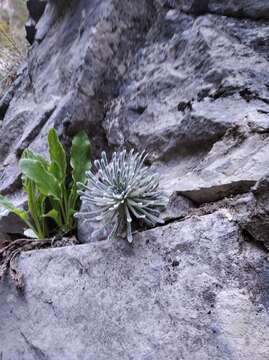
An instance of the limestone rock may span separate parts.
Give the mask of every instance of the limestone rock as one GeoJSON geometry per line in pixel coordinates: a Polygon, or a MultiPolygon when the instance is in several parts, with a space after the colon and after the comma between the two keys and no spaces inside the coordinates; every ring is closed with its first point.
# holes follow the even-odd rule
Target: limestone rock
{"type": "Polygon", "coordinates": [[[208,5],[208,10],[215,13],[222,15],[231,16],[242,18],[247,17],[255,19],[269,19],[269,3],[265,0],[257,0],[253,1],[249,0],[233,0],[226,2],[219,0],[209,0],[208,5]]]}
{"type": "Polygon", "coordinates": [[[269,5],[267,0],[231,0],[227,1],[219,0],[165,0],[160,2],[164,6],[169,6],[173,8],[179,8],[186,12],[196,14],[214,13],[220,15],[242,18],[263,19],[269,19],[269,5]]]}
{"type": "Polygon", "coordinates": [[[35,151],[46,154],[46,138],[48,129],[54,126],[58,131],[62,139],[68,146],[73,135],[81,129],[86,130],[91,138],[94,156],[107,147],[105,134],[101,124],[105,113],[107,104],[116,93],[121,79],[139,45],[144,39],[154,17],[156,10],[151,1],[139,0],[134,5],[132,1],[106,0],[97,3],[84,1],[64,3],[51,1],[47,4],[45,13],[39,23],[36,36],[40,40],[33,45],[29,55],[26,66],[22,67],[13,89],[4,96],[4,100],[0,102],[1,123],[0,128],[0,192],[9,196],[20,191],[21,185],[18,162],[24,149],[30,147],[35,151]]]}
{"type": "Polygon", "coordinates": [[[64,359],[73,360],[150,359],[154,360],[173,359],[196,360],[229,359],[263,360],[269,357],[268,322],[268,279],[269,265],[263,251],[241,241],[239,228],[220,212],[209,215],[195,217],[136,235],[133,247],[119,240],[57,249],[45,250],[23,254],[18,264],[27,279],[24,296],[20,295],[7,282],[0,285],[1,306],[0,311],[0,353],[4,360],[64,359]]]}
{"type": "Polygon", "coordinates": [[[37,24],[44,12],[47,4],[47,0],[28,0],[27,2],[27,6],[29,14],[29,18],[25,26],[26,33],[26,37],[29,43],[33,44],[36,38],[37,24]]]}
{"type": "Polygon", "coordinates": [[[262,242],[267,249],[269,249],[269,179],[268,175],[260,180],[252,189],[252,193],[242,201],[239,200],[239,207],[235,205],[236,213],[236,217],[238,222],[241,226],[254,240],[262,242]]]}
{"type": "Polygon", "coordinates": [[[38,22],[43,14],[46,6],[47,0],[27,0],[27,6],[29,14],[30,17],[36,22],[38,22]]]}
{"type": "MultiPolygon", "coordinates": [[[[79,223],[78,235],[80,242],[93,242],[85,245],[22,254],[17,261],[25,276],[26,288],[24,294],[18,294],[7,278],[0,285],[0,360],[62,359],[79,360],[133,359],[138,360],[264,360],[269,358],[268,315],[269,267],[267,257],[269,228],[268,172],[269,164],[269,48],[268,1],[230,0],[138,0],[60,1],[50,0],[38,16],[32,6],[41,2],[31,2],[33,45],[13,84],[0,101],[0,192],[24,206],[18,162],[24,149],[30,148],[46,156],[46,139],[49,128],[55,127],[67,148],[73,135],[81,129],[86,130],[93,145],[93,161],[104,149],[109,153],[122,148],[149,151],[148,165],[160,173],[160,186],[170,197],[169,205],[163,215],[166,225],[147,230],[138,227],[133,247],[122,240],[106,241],[107,231],[101,226],[79,223]]],[[[23,232],[23,225],[0,209],[0,232],[13,235],[23,232]]]]}

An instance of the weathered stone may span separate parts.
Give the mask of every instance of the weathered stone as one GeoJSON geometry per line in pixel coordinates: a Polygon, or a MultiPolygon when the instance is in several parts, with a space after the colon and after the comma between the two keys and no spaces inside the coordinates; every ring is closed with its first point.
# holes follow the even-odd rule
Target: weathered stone
{"type": "Polygon", "coordinates": [[[60,249],[45,250],[23,254],[20,259],[19,267],[26,277],[26,288],[23,296],[17,293],[13,287],[6,282],[0,285],[1,306],[0,311],[0,353],[4,360],[61,359],[71,360],[96,359],[145,359],[228,360],[232,359],[263,360],[269,357],[268,281],[269,266],[263,251],[241,241],[238,227],[220,212],[210,215],[195,217],[136,235],[133,247],[122,241],[104,242],[60,249]]]}
{"type": "Polygon", "coordinates": [[[37,25],[37,24],[44,12],[47,4],[47,0],[28,0],[27,2],[27,6],[29,14],[29,18],[25,26],[26,33],[26,37],[29,43],[33,44],[36,39],[37,25]]]}
{"type": "Polygon", "coordinates": [[[194,18],[176,10],[170,10],[151,30],[144,48],[140,49],[120,90],[120,96],[114,100],[104,123],[109,144],[114,147],[122,147],[126,144],[139,150],[146,149],[150,154],[150,160],[157,168],[161,175],[161,186],[170,194],[179,193],[198,203],[218,200],[226,196],[249,191],[256,181],[267,173],[269,148],[267,135],[268,130],[269,96],[267,83],[268,75],[267,49],[262,40],[268,37],[268,24],[247,20],[241,22],[237,19],[206,15],[194,18]]]}
{"type": "Polygon", "coordinates": [[[36,23],[33,19],[29,19],[25,25],[26,34],[26,38],[29,43],[32,44],[34,43],[36,32],[36,23]]]}
{"type": "Polygon", "coordinates": [[[67,144],[72,136],[81,129],[85,129],[91,137],[94,156],[107,147],[104,130],[101,125],[108,101],[116,94],[121,79],[137,48],[144,38],[155,16],[155,9],[151,1],[139,0],[134,5],[132,1],[106,0],[98,3],[91,1],[70,2],[68,7],[61,3],[52,1],[48,5],[39,29],[36,35],[41,42],[35,43],[29,54],[26,67],[24,67],[11,94],[1,107],[3,120],[0,129],[0,167],[3,177],[0,184],[0,192],[9,195],[20,190],[21,185],[18,164],[22,151],[27,147],[46,155],[46,138],[48,129],[54,126],[67,144]]]}
{"type": "Polygon", "coordinates": [[[43,14],[46,6],[47,0],[27,0],[26,4],[28,9],[29,15],[35,22],[38,22],[41,17],[43,14]]]}
{"type": "Polygon", "coordinates": [[[217,202],[213,202],[204,204],[199,208],[190,210],[186,215],[195,214],[200,216],[202,215],[211,213],[220,209],[225,216],[231,221],[233,221],[239,224],[245,239],[249,241],[253,241],[262,248],[269,250],[269,193],[269,180],[268,175],[259,180],[249,191],[242,195],[239,194],[222,200],[217,202]]]}
{"type": "Polygon", "coordinates": [[[210,1],[211,0],[170,0],[171,2],[178,6],[184,11],[188,13],[199,14],[203,14],[207,12],[210,1]]]}
{"type": "MultiPolygon", "coordinates": [[[[34,43],[15,83],[0,102],[0,192],[23,203],[24,199],[20,194],[21,183],[18,161],[24,149],[29,147],[43,154],[47,154],[46,139],[48,129],[54,125],[67,147],[72,136],[80,129],[85,129],[91,138],[94,159],[104,149],[110,152],[123,147],[149,151],[148,164],[160,173],[161,188],[170,196],[169,206],[161,216],[170,224],[147,231],[140,228],[132,247],[121,240],[105,241],[109,232],[101,226],[79,223],[78,234],[80,242],[95,242],[85,245],[23,254],[19,259],[19,267],[25,275],[26,287],[24,295],[18,294],[7,280],[0,284],[0,358],[4,360],[60,359],[71,360],[105,359],[262,360],[269,358],[268,315],[269,268],[265,248],[269,249],[269,189],[267,175],[269,166],[269,75],[268,71],[269,47],[268,1],[174,0],[116,0],[80,1],[49,1],[43,15],[35,26],[34,43]]],[[[0,213],[0,233],[23,233],[23,225],[0,213]]]]}
{"type": "Polygon", "coordinates": [[[196,208],[196,204],[188,198],[183,196],[176,192],[175,192],[170,195],[169,201],[166,208],[160,215],[162,219],[166,222],[176,219],[180,219],[185,217],[192,209],[196,208]]]}
{"type": "MultiPolygon", "coordinates": [[[[111,2],[104,0],[97,6],[92,2],[84,2],[73,4],[71,8],[66,9],[65,17],[60,19],[55,14],[45,41],[34,46],[28,59],[28,64],[23,73],[19,84],[6,112],[0,131],[1,145],[0,143],[1,154],[0,165],[4,162],[6,157],[13,151],[19,135],[22,143],[27,136],[28,145],[32,144],[33,148],[45,147],[44,140],[48,128],[54,125],[61,132],[72,134],[83,127],[87,130],[92,139],[94,149],[103,147],[103,132],[97,124],[102,119],[104,111],[104,103],[116,92],[117,85],[116,81],[123,75],[122,71],[132,59],[132,54],[146,33],[154,14],[154,7],[146,1],[141,0],[134,5],[127,1],[121,4],[116,0],[111,2]],[[59,31],[62,35],[62,47],[59,46],[60,39],[55,35],[59,31]],[[39,133],[32,134],[32,128],[39,128],[39,133]],[[75,52],[71,45],[80,47],[75,52]],[[89,11],[93,15],[89,17],[85,16],[89,11]],[[55,71],[54,76],[50,76],[51,70],[55,71]],[[110,61],[110,68],[106,66],[110,61]],[[50,57],[46,56],[49,51],[50,57]]],[[[58,2],[51,2],[50,7],[57,13],[58,2]]]]}
{"type": "Polygon", "coordinates": [[[174,8],[179,8],[184,11],[188,13],[198,14],[211,13],[233,17],[243,18],[260,19],[269,19],[269,5],[267,0],[231,0],[227,1],[219,0],[164,0],[160,2],[163,6],[168,5],[174,8]]]}
{"type": "MultiPolygon", "coordinates": [[[[150,154],[149,161],[160,171],[162,187],[171,195],[175,193],[184,195],[198,203],[218,200],[225,196],[248,191],[253,184],[267,172],[268,164],[267,157],[268,147],[266,134],[269,128],[268,51],[268,23],[260,21],[242,20],[212,15],[195,16],[182,13],[178,8],[195,15],[209,11],[213,4],[219,4],[217,14],[229,5],[219,1],[200,2],[192,1],[160,2],[164,7],[158,17],[154,2],[131,3],[105,0],[96,5],[92,2],[79,2],[66,4],[50,1],[47,5],[44,14],[38,24],[36,38],[39,42],[31,50],[27,67],[23,68],[17,84],[2,103],[0,112],[3,122],[0,131],[0,162],[4,176],[0,190],[9,195],[20,188],[18,160],[24,148],[29,147],[46,154],[45,138],[49,127],[55,126],[65,142],[81,128],[86,129],[92,140],[94,157],[103,149],[133,147],[138,150],[146,149],[150,154]],[[247,129],[244,136],[244,130],[232,133],[236,124],[241,129],[247,129]]],[[[261,0],[250,7],[257,12],[266,5],[261,0]]],[[[248,3],[241,1],[238,6],[242,8],[248,3]]]]}
{"type": "Polygon", "coordinates": [[[145,148],[151,153],[152,161],[175,158],[175,154],[180,154],[181,158],[195,151],[199,154],[203,147],[209,147],[222,138],[227,130],[237,124],[266,122],[268,128],[268,103],[267,72],[268,62],[258,52],[254,52],[249,40],[258,33],[257,26],[249,22],[247,29],[241,32],[237,29],[239,39],[231,36],[229,29],[237,26],[237,20],[208,16],[200,17],[196,20],[179,12],[169,11],[162,21],[162,27],[158,22],[151,31],[145,47],[139,50],[133,64],[129,70],[126,83],[122,85],[118,99],[113,102],[105,122],[105,127],[109,143],[114,146],[122,146],[126,143],[139,149],[145,148]]]}
{"type": "Polygon", "coordinates": [[[255,241],[259,241],[263,243],[265,247],[269,250],[269,179],[268,175],[264,177],[253,187],[252,192],[249,196],[234,204],[234,207],[236,211],[235,216],[238,222],[241,226],[255,241]]]}
{"type": "Polygon", "coordinates": [[[175,191],[187,197],[198,204],[219,200],[227,196],[248,192],[262,176],[268,173],[269,163],[269,146],[268,137],[251,131],[247,128],[240,128],[229,131],[223,139],[215,144],[210,151],[193,171],[177,177],[177,167],[171,167],[171,172],[159,171],[163,174],[161,180],[162,187],[168,194],[175,191]]]}
{"type": "Polygon", "coordinates": [[[248,0],[232,0],[228,1],[216,0],[208,0],[208,9],[210,12],[228,16],[233,16],[241,18],[248,17],[246,18],[261,19],[269,19],[269,6],[268,1],[264,0],[254,0],[256,1],[248,0]]]}

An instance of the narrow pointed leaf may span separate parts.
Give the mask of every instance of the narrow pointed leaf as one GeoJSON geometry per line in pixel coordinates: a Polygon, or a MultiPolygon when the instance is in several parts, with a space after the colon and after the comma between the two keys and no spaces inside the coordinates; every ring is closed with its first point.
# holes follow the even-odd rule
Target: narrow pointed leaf
{"type": "Polygon", "coordinates": [[[91,167],[91,163],[90,159],[91,153],[91,145],[87,135],[83,130],[73,138],[71,152],[71,158],[72,176],[75,183],[79,182],[84,183],[86,178],[86,173],[91,167]]]}
{"type": "MultiPolygon", "coordinates": [[[[55,177],[55,174],[60,181],[64,181],[65,180],[67,165],[66,158],[66,154],[63,146],[60,141],[58,136],[56,130],[52,128],[49,132],[48,136],[48,140],[50,157],[52,163],[57,163],[59,172],[53,174],[55,177]]],[[[55,166],[52,168],[55,169],[55,166]]]]}
{"type": "Polygon", "coordinates": [[[62,170],[58,164],[58,163],[54,161],[49,165],[48,169],[49,173],[51,173],[55,178],[59,180],[59,182],[62,182],[63,181],[65,177],[63,179],[62,170]]]}

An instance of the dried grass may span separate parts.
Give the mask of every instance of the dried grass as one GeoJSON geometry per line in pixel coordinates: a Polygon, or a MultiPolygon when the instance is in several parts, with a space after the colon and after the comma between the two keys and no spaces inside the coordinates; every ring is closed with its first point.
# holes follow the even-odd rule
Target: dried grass
{"type": "Polygon", "coordinates": [[[21,291],[24,289],[24,277],[22,273],[17,269],[17,259],[18,255],[22,252],[47,248],[54,247],[60,247],[70,245],[75,245],[79,243],[75,237],[69,238],[58,238],[56,237],[51,239],[38,240],[28,239],[18,239],[11,242],[0,250],[0,280],[3,279],[6,274],[9,274],[11,280],[14,281],[16,288],[21,291]]]}
{"type": "Polygon", "coordinates": [[[12,83],[15,80],[18,68],[22,60],[23,56],[23,51],[19,49],[15,41],[4,26],[0,22],[0,41],[1,39],[0,46],[0,99],[5,91],[12,83]]]}

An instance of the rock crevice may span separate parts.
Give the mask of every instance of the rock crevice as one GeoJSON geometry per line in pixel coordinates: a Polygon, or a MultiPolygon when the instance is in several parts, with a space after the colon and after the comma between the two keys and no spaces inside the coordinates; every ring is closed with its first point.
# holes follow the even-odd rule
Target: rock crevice
{"type": "MultiPolygon", "coordinates": [[[[160,174],[160,187],[169,197],[169,204],[163,215],[166,225],[135,234],[134,245],[130,247],[120,239],[110,242],[93,232],[93,226],[79,223],[78,240],[91,244],[26,253],[18,259],[19,269],[25,274],[26,284],[24,296],[19,296],[8,280],[0,284],[1,305],[0,310],[0,356],[4,360],[60,359],[73,360],[80,359],[207,360],[263,360],[269,358],[268,328],[269,322],[268,310],[269,272],[267,257],[269,226],[268,172],[269,166],[269,56],[269,10],[268,1],[223,0],[137,0],[87,0],[70,1],[65,8],[61,2],[51,0],[47,4],[41,18],[31,15],[34,20],[31,48],[26,62],[21,68],[16,81],[0,101],[0,192],[9,196],[17,204],[23,204],[25,199],[22,193],[18,163],[22,151],[28,147],[42,154],[47,154],[46,137],[49,128],[54,127],[66,145],[78,130],[85,129],[93,144],[93,161],[104,148],[109,154],[122,148],[149,151],[148,164],[160,174]]],[[[0,232],[18,234],[23,226],[5,213],[0,212],[0,232]]]]}

